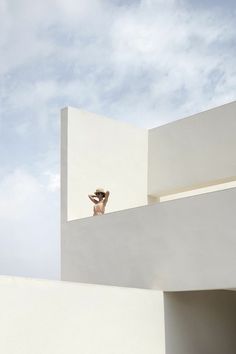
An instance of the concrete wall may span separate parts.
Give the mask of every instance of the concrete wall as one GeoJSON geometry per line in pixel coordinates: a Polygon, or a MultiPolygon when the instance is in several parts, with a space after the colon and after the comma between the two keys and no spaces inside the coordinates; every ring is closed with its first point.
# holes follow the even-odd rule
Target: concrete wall
{"type": "Polygon", "coordinates": [[[125,123],[102,117],[73,108],[69,108],[62,110],[62,197],[63,201],[66,205],[62,211],[68,214],[64,219],[70,220],[87,217],[93,215],[93,204],[88,198],[88,194],[93,193],[98,186],[111,192],[110,198],[107,207],[107,212],[115,211],[147,204],[147,169],[148,147],[148,134],[147,130],[134,127],[125,123]]]}
{"type": "Polygon", "coordinates": [[[236,146],[236,101],[217,108],[212,109],[178,121],[153,129],[149,130],[149,150],[148,173],[148,194],[154,196],[160,196],[220,183],[236,180],[236,160],[235,156],[236,146]]]}
{"type": "Polygon", "coordinates": [[[236,324],[236,291],[200,291],[198,292],[165,293],[164,299],[165,307],[166,348],[166,354],[235,354],[236,350],[236,338],[235,334],[236,324]]]}
{"type": "Polygon", "coordinates": [[[109,214],[96,218],[90,218],[68,222],[65,226],[64,234],[66,235],[62,242],[62,279],[67,280],[120,286],[137,287],[170,291],[229,288],[236,287],[235,281],[236,259],[235,255],[236,243],[235,231],[236,227],[236,188],[170,201],[109,214]]]}
{"type": "Polygon", "coordinates": [[[74,354],[92,354],[96,353],[109,354],[141,354],[145,353],[154,354],[165,354],[164,325],[164,305],[162,293],[118,288],[69,283],[65,282],[26,279],[22,278],[0,277],[0,353],[9,354],[63,354],[67,353],[74,354]]]}

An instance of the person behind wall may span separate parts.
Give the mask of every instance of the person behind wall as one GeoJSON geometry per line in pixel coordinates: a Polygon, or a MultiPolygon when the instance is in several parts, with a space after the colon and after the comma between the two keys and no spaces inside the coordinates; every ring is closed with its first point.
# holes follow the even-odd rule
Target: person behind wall
{"type": "Polygon", "coordinates": [[[105,193],[104,189],[100,188],[98,188],[94,194],[88,196],[93,203],[94,203],[93,214],[95,216],[99,215],[103,215],[105,213],[105,209],[110,193],[111,192],[107,191],[105,193]]]}

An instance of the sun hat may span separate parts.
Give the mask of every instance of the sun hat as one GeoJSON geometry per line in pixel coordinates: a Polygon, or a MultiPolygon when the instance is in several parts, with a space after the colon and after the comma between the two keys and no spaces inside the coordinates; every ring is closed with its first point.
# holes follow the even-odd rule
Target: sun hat
{"type": "Polygon", "coordinates": [[[101,193],[105,195],[106,194],[103,188],[97,188],[95,194],[94,192],[95,195],[99,193],[101,193]]]}

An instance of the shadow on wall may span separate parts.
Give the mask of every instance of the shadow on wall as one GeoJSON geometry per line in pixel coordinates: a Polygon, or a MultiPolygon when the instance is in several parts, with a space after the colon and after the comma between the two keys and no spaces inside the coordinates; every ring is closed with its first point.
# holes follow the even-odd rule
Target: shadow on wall
{"type": "Polygon", "coordinates": [[[236,338],[235,334],[236,324],[236,291],[222,290],[214,290],[210,291],[195,291],[167,293],[164,294],[165,321],[166,335],[166,354],[235,354],[236,350],[236,338]]]}

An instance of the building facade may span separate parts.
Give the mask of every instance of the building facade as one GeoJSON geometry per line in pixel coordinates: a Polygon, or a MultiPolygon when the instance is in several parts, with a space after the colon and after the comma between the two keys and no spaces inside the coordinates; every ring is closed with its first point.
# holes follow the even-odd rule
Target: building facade
{"type": "Polygon", "coordinates": [[[0,352],[8,354],[22,353],[47,354],[51,353],[112,354],[236,354],[236,256],[236,101],[223,106],[149,130],[138,128],[128,124],[69,107],[61,111],[61,281],[34,280],[10,277],[0,277],[1,309],[1,329],[0,352]],[[104,216],[92,217],[92,204],[88,197],[99,186],[110,191],[110,196],[104,216]]]}

